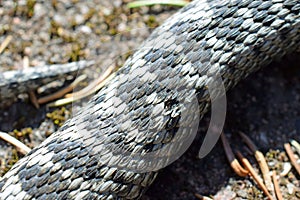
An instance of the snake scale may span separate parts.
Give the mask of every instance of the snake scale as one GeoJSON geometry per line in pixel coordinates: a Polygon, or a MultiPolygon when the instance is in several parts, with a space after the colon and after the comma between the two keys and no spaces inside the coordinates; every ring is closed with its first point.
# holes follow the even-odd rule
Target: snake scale
{"type": "Polygon", "coordinates": [[[247,76],[276,59],[297,50],[300,43],[300,0],[196,0],[187,5],[156,29],[150,36],[100,92],[93,96],[86,106],[56,132],[14,165],[0,181],[0,199],[138,199],[153,182],[160,167],[171,161],[170,157],[177,155],[191,133],[191,123],[195,118],[195,112],[201,118],[211,105],[207,86],[217,71],[221,76],[227,91],[247,76]]]}

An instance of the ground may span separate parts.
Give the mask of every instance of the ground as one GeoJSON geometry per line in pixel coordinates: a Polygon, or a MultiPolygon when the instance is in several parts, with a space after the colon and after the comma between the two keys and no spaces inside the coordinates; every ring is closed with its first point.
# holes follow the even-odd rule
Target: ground
{"type": "MultiPolygon", "coordinates": [[[[178,9],[174,7],[163,7],[159,6],[130,9],[126,7],[127,1],[121,1],[95,0],[86,2],[73,0],[37,2],[32,0],[22,1],[8,1],[0,1],[0,43],[10,35],[14,38],[7,47],[0,55],[0,72],[9,69],[19,69],[27,63],[31,66],[66,62],[87,59],[96,61],[94,68],[87,71],[90,76],[98,76],[106,68],[112,65],[117,67],[122,65],[125,60],[142,42],[156,26],[178,9]]],[[[228,108],[226,122],[224,130],[233,147],[243,152],[257,168],[256,162],[248,152],[237,133],[241,131],[247,134],[267,157],[271,170],[276,169],[278,175],[282,170],[282,166],[289,161],[283,148],[283,144],[293,139],[300,141],[300,86],[299,53],[294,54],[274,63],[244,80],[236,87],[227,94],[228,108]]],[[[209,123],[209,114],[200,122],[199,133],[189,149],[180,159],[161,171],[156,180],[142,199],[166,199],[179,200],[196,199],[195,193],[210,196],[215,195],[215,199],[261,199],[265,197],[251,178],[238,178],[230,168],[220,143],[218,143],[211,153],[203,159],[198,159],[197,155],[201,145],[201,141],[209,123]]],[[[30,146],[35,146],[45,137],[55,131],[56,127],[65,120],[61,116],[68,118],[70,106],[53,110],[43,106],[38,110],[27,102],[19,102],[0,112],[0,131],[14,131],[18,134],[21,129],[24,136],[19,138],[30,146]]],[[[293,167],[288,175],[280,178],[280,185],[285,199],[300,199],[300,176],[293,167]]],[[[5,142],[0,141],[1,174],[3,174],[20,154],[5,142]]]]}

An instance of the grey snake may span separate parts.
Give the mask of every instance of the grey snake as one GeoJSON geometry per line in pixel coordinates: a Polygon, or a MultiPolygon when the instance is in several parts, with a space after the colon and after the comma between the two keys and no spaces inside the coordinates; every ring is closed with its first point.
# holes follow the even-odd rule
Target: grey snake
{"type": "Polygon", "coordinates": [[[0,181],[0,199],[139,199],[156,177],[158,170],[179,157],[192,134],[192,122],[203,116],[210,106],[210,97],[207,86],[212,82],[215,73],[219,73],[227,90],[252,73],[273,61],[297,50],[300,43],[300,0],[196,0],[186,6],[153,31],[150,36],[101,91],[97,93],[79,113],[63,125],[60,129],[18,162],[13,167],[0,181]]]}

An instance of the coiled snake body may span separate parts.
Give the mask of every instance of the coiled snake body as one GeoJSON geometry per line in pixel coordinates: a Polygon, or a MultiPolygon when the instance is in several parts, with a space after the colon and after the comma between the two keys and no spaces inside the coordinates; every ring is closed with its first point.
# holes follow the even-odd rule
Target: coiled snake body
{"type": "Polygon", "coordinates": [[[138,199],[155,179],[158,169],[176,158],[191,133],[191,122],[197,118],[194,113],[199,111],[199,119],[208,110],[210,103],[209,93],[207,87],[212,80],[215,73],[219,73],[227,90],[240,80],[274,60],[296,50],[300,43],[300,0],[227,0],[221,1],[211,0],[191,2],[154,31],[141,47],[124,65],[110,82],[90,100],[86,107],[64,125],[59,130],[17,163],[0,181],[0,199],[63,199],[67,198],[82,199],[138,199]]]}

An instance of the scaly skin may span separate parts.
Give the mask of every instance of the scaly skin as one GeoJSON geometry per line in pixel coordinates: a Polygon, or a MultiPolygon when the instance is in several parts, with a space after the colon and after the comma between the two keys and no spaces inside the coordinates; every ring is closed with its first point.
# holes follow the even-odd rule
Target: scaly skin
{"type": "Polygon", "coordinates": [[[187,144],[187,140],[192,134],[190,123],[203,116],[210,106],[209,95],[207,87],[217,71],[221,76],[227,90],[252,73],[276,59],[280,59],[283,55],[295,51],[300,45],[300,0],[248,0],[222,1],[208,0],[206,1],[195,1],[185,7],[154,31],[141,47],[124,65],[110,82],[90,100],[86,107],[54,134],[17,163],[2,179],[0,185],[0,199],[62,199],[66,198],[81,199],[138,199],[153,181],[159,168],[176,159],[187,144]],[[197,96],[197,103],[193,100],[197,96]]]}

